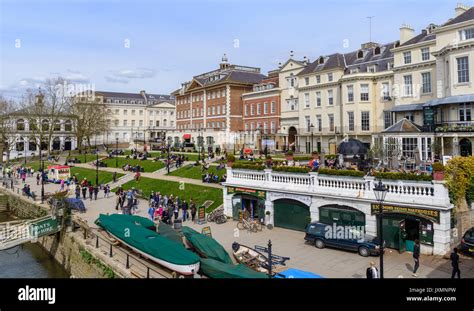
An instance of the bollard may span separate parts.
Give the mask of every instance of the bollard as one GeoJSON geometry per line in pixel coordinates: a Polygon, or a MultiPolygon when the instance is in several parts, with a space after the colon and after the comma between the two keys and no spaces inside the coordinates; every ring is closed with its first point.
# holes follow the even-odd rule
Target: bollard
{"type": "Polygon", "coordinates": [[[99,248],[99,239],[97,235],[96,238],[96,248],[99,248]]]}
{"type": "Polygon", "coordinates": [[[126,269],[129,269],[129,254],[127,254],[126,261],[126,269]]]}
{"type": "Polygon", "coordinates": [[[82,228],[84,229],[83,232],[84,236],[84,240],[88,239],[87,238],[87,229],[86,228],[82,228]]]}
{"type": "Polygon", "coordinates": [[[147,267],[147,279],[150,278],[150,269],[151,268],[147,267]]]}
{"type": "Polygon", "coordinates": [[[110,248],[109,257],[113,257],[112,248],[112,244],[110,244],[110,248]]]}

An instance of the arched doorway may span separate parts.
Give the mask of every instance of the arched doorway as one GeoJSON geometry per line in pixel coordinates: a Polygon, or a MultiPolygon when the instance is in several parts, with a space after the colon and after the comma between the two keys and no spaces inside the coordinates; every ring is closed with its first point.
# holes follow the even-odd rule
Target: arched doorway
{"type": "Polygon", "coordinates": [[[463,156],[472,156],[472,145],[471,141],[467,138],[462,138],[459,143],[460,149],[460,155],[463,156]]]}
{"type": "Polygon", "coordinates": [[[365,215],[364,213],[349,206],[333,204],[319,207],[319,222],[324,223],[330,225],[336,224],[338,226],[356,226],[365,227],[365,215]]]}
{"type": "Polygon", "coordinates": [[[52,145],[52,150],[56,150],[54,151],[60,150],[60,139],[57,137],[56,136],[53,140],[52,145]]]}
{"type": "Polygon", "coordinates": [[[67,137],[65,140],[64,146],[64,150],[72,150],[72,141],[70,137],[67,137]]]}
{"type": "Polygon", "coordinates": [[[308,206],[298,201],[289,199],[280,199],[275,201],[274,202],[274,225],[277,227],[281,227],[294,230],[304,231],[307,225],[310,221],[310,211],[308,206]]]}
{"type": "Polygon", "coordinates": [[[264,203],[265,203],[263,199],[256,196],[245,194],[235,194],[232,198],[232,203],[233,209],[232,213],[233,217],[233,220],[239,220],[240,214],[241,211],[245,211],[247,215],[251,218],[256,219],[263,219],[264,217],[265,208],[264,203]]]}
{"type": "Polygon", "coordinates": [[[292,127],[289,128],[288,133],[288,147],[289,151],[290,149],[294,151],[296,150],[296,138],[297,132],[296,128],[292,126],[292,127]]]}

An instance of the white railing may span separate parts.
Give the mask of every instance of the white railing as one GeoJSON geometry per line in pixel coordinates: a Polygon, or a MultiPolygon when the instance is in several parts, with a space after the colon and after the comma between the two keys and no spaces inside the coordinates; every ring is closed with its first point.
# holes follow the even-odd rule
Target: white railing
{"type": "MultiPolygon", "coordinates": [[[[227,168],[227,179],[226,184],[245,187],[258,187],[266,190],[300,192],[314,195],[344,197],[351,199],[357,198],[375,201],[374,189],[376,181],[373,176],[359,177],[320,175],[317,173],[296,173],[274,172],[268,168],[263,171],[257,171],[227,168]]],[[[394,202],[425,205],[450,206],[449,196],[448,191],[443,182],[414,181],[392,180],[383,180],[383,184],[387,187],[388,192],[386,198],[387,203],[394,202]]]]}

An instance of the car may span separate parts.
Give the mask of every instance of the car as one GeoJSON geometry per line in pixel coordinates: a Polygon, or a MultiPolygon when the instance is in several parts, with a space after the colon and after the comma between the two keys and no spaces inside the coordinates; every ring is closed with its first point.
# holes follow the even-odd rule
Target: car
{"type": "Polygon", "coordinates": [[[473,227],[466,231],[461,240],[461,244],[460,249],[461,251],[470,255],[474,255],[474,227],[473,227]]]}
{"type": "Polygon", "coordinates": [[[375,256],[380,255],[380,245],[378,238],[369,236],[356,230],[355,227],[350,227],[332,226],[327,224],[316,222],[311,222],[306,228],[306,233],[304,239],[320,249],[326,247],[330,247],[345,250],[358,252],[359,255],[366,257],[373,255],[375,256]],[[336,232],[332,232],[336,228],[347,228],[346,234],[337,234],[336,232]]]}

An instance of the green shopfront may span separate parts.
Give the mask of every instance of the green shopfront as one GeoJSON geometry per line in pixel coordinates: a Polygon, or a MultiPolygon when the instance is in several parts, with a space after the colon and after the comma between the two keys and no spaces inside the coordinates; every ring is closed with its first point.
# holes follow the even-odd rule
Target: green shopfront
{"type": "Polygon", "coordinates": [[[239,220],[240,211],[244,211],[250,218],[255,219],[264,219],[265,213],[265,206],[266,192],[261,190],[257,190],[248,188],[238,187],[227,187],[227,193],[232,195],[232,216],[233,220],[239,220]]]}

